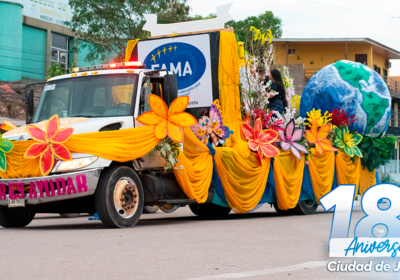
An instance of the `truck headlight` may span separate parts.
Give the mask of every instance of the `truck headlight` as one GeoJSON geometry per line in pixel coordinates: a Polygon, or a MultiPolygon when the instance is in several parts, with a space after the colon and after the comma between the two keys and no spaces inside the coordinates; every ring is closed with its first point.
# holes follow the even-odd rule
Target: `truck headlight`
{"type": "Polygon", "coordinates": [[[56,171],[58,172],[62,172],[79,169],[86,167],[90,165],[95,162],[98,158],[99,157],[93,156],[92,157],[80,158],[74,159],[67,161],[62,161],[60,165],[58,166],[56,171]]]}

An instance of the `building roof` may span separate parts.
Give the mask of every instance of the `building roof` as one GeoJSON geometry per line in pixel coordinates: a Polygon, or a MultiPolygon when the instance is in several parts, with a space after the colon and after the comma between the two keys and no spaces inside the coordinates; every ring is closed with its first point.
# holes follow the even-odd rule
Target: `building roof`
{"type": "Polygon", "coordinates": [[[276,42],[301,43],[301,44],[314,43],[343,43],[347,42],[351,44],[361,44],[365,43],[370,44],[373,46],[374,51],[385,56],[389,59],[400,59],[400,51],[398,51],[389,47],[369,38],[275,38],[271,41],[276,42]]]}

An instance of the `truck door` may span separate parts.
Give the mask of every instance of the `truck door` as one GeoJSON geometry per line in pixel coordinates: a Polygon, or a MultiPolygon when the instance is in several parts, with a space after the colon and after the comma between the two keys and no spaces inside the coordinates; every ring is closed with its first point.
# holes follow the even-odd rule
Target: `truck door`
{"type": "MultiPolygon", "coordinates": [[[[136,120],[136,117],[146,112],[151,110],[148,102],[149,94],[155,94],[163,98],[162,93],[162,87],[160,87],[159,83],[151,82],[151,77],[145,76],[142,81],[142,85],[140,89],[140,97],[138,107],[138,112],[135,116],[135,127],[139,127],[144,126],[136,120]]],[[[144,156],[140,159],[134,161],[134,165],[136,169],[162,169],[165,165],[165,160],[160,156],[159,152],[155,152],[151,159],[148,154],[144,156]]]]}

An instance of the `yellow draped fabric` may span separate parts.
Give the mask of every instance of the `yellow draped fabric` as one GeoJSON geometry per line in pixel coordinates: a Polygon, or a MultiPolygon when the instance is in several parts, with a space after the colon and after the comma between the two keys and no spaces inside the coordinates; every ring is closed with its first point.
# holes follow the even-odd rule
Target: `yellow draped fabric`
{"type": "Polygon", "coordinates": [[[202,203],[206,201],[208,196],[208,190],[211,183],[213,170],[213,162],[212,157],[207,146],[197,139],[197,138],[189,128],[184,128],[184,134],[185,140],[183,146],[184,153],[180,152],[178,157],[179,163],[175,166],[180,169],[174,169],[174,173],[181,188],[190,199],[196,199],[197,203],[202,203]],[[183,169],[179,168],[182,164],[183,169]]]}
{"type": "Polygon", "coordinates": [[[125,56],[125,62],[128,62],[130,60],[132,52],[135,47],[140,39],[136,39],[134,40],[129,40],[127,43],[126,51],[125,56]]]}
{"type": "MultiPolygon", "coordinates": [[[[159,141],[154,135],[152,126],[143,127],[113,131],[96,132],[74,135],[64,144],[71,152],[84,153],[90,154],[114,161],[125,162],[136,159],[145,155],[153,149],[159,141]]],[[[0,172],[1,179],[36,177],[41,175],[39,167],[39,158],[33,159],[25,159],[24,155],[29,146],[35,142],[31,141],[14,141],[14,148],[11,152],[6,154],[7,158],[7,168],[6,173],[0,172]]]]}
{"type": "Polygon", "coordinates": [[[29,146],[35,142],[33,141],[13,141],[14,147],[12,151],[6,154],[7,163],[7,167],[6,172],[0,171],[0,179],[11,179],[33,177],[37,177],[42,176],[39,165],[39,158],[28,160],[24,159],[24,155],[29,146]]]}
{"type": "Polygon", "coordinates": [[[214,157],[215,164],[224,190],[227,201],[230,206],[235,212],[240,213],[249,211],[255,207],[260,201],[265,189],[270,167],[270,159],[265,158],[261,166],[260,161],[250,150],[243,134],[241,124],[239,81],[239,72],[238,51],[236,39],[234,33],[220,32],[220,47],[219,68],[218,72],[220,100],[223,112],[224,125],[228,126],[233,133],[226,142],[226,147],[222,148],[216,148],[216,153],[214,157]]]}
{"type": "Polygon", "coordinates": [[[311,154],[313,154],[309,156],[309,164],[308,166],[310,174],[311,180],[316,202],[319,204],[319,199],[329,192],[331,190],[333,182],[335,169],[335,156],[334,152],[330,151],[325,151],[321,154],[314,148],[311,149],[311,154]]]}
{"type": "Polygon", "coordinates": [[[275,158],[273,165],[273,169],[275,184],[278,207],[282,210],[286,210],[294,208],[297,204],[300,196],[303,179],[305,159],[304,155],[302,153],[302,160],[297,159],[290,150],[286,151],[280,150],[280,155],[275,158]]]}
{"type": "Polygon", "coordinates": [[[361,161],[359,158],[356,164],[354,164],[351,158],[351,157],[344,153],[339,151],[336,157],[336,169],[337,183],[338,185],[345,184],[352,184],[356,185],[356,194],[354,195],[357,195],[360,182],[361,166],[361,161]]]}
{"type": "Polygon", "coordinates": [[[263,165],[261,165],[258,157],[253,153],[247,158],[243,158],[235,149],[223,147],[225,148],[217,148],[214,159],[224,191],[226,199],[229,205],[235,212],[240,213],[247,212],[253,209],[259,202],[264,192],[268,177],[271,161],[268,157],[263,159],[263,165]]]}
{"type": "Polygon", "coordinates": [[[120,162],[125,162],[133,160],[143,156],[149,152],[156,146],[160,139],[156,138],[154,134],[154,126],[146,126],[142,127],[120,130],[89,133],[74,135],[64,144],[71,152],[86,153],[101,157],[107,159],[120,162]]]}
{"type": "Polygon", "coordinates": [[[375,170],[371,172],[366,168],[361,168],[360,177],[359,194],[362,196],[365,192],[366,190],[372,186],[376,185],[376,176],[375,178],[376,173],[375,170]]]}

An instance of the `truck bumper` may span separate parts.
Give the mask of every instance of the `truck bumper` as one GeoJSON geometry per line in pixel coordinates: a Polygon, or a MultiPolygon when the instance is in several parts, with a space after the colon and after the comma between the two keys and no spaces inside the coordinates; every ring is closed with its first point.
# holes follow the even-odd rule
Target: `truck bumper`
{"type": "MultiPolygon", "coordinates": [[[[94,194],[101,172],[102,168],[95,168],[81,171],[62,174],[58,174],[42,177],[15,179],[0,179],[0,190],[1,192],[1,185],[10,186],[22,186],[26,186],[35,187],[35,190],[28,193],[24,193],[25,204],[33,205],[58,201],[70,199],[87,196],[94,194]]],[[[0,193],[0,206],[8,206],[10,198],[8,193],[5,200],[1,193],[0,193]]],[[[12,196],[23,196],[17,189],[12,196]]],[[[18,197],[19,200],[23,198],[18,197]]]]}

